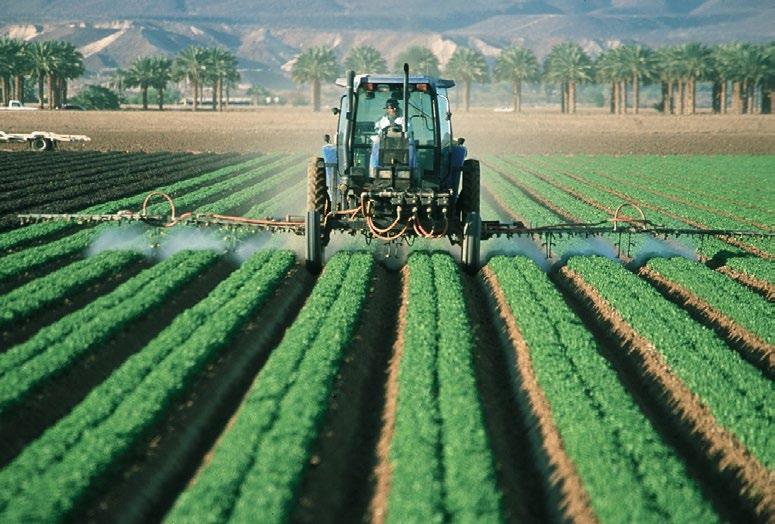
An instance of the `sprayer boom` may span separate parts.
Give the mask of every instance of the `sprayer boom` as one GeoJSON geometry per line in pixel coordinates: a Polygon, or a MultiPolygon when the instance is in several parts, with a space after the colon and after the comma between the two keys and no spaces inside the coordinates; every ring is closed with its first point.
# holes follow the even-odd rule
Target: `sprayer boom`
{"type": "Polygon", "coordinates": [[[775,234],[771,231],[715,229],[678,228],[656,224],[646,219],[642,210],[634,204],[627,203],[620,205],[610,219],[592,223],[560,223],[551,225],[528,227],[521,222],[505,223],[498,221],[460,221],[456,216],[448,216],[445,209],[440,219],[421,215],[417,206],[404,209],[399,205],[393,222],[386,227],[376,226],[365,193],[361,206],[350,210],[329,212],[323,215],[315,212],[307,216],[287,216],[283,218],[266,218],[258,219],[210,213],[185,213],[177,215],[172,198],[164,193],[152,192],[146,197],[140,212],[122,211],[112,214],[18,214],[21,224],[40,222],[62,221],[80,224],[111,222],[121,223],[142,222],[152,226],[169,228],[178,225],[290,233],[306,236],[308,228],[319,230],[320,240],[325,246],[332,232],[361,234],[368,238],[392,242],[408,241],[414,237],[437,238],[446,237],[454,244],[462,244],[465,250],[468,237],[474,236],[478,241],[498,237],[529,237],[540,242],[545,248],[547,257],[551,257],[555,238],[613,236],[620,255],[628,255],[633,235],[647,235],[659,238],[698,237],[773,238],[775,234]],[[154,196],[160,196],[167,201],[171,212],[165,216],[148,214],[148,201],[154,196]],[[639,213],[640,218],[623,217],[621,210],[629,205],[639,213]],[[478,232],[474,226],[480,224],[478,232]]]}

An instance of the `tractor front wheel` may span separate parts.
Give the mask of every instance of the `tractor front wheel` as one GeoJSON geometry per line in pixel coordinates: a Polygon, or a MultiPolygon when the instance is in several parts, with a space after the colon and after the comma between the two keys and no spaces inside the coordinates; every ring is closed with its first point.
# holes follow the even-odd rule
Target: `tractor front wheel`
{"type": "Polygon", "coordinates": [[[457,201],[458,203],[457,208],[460,214],[460,220],[464,223],[468,214],[473,212],[479,214],[480,210],[480,166],[478,160],[468,159],[464,161],[462,169],[462,186],[460,194],[457,201]]]}
{"type": "Polygon", "coordinates": [[[326,182],[326,175],[325,166],[323,158],[317,157],[311,157],[308,163],[307,174],[308,181],[307,210],[310,211],[314,210],[323,215],[329,210],[326,209],[329,201],[328,192],[326,182]]]}
{"type": "Polygon", "coordinates": [[[43,152],[53,150],[53,141],[49,139],[41,137],[38,137],[33,139],[30,143],[30,147],[33,151],[38,152],[43,152]]]}
{"type": "Polygon", "coordinates": [[[480,263],[481,225],[481,219],[478,212],[471,212],[466,215],[463,230],[463,237],[461,255],[461,260],[464,270],[470,274],[474,274],[478,271],[480,263]]]}

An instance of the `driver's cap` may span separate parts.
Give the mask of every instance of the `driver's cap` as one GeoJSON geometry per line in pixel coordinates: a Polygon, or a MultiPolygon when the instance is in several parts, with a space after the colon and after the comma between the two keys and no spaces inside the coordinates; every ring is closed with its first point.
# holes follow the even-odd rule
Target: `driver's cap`
{"type": "Polygon", "coordinates": [[[398,109],[399,105],[398,100],[394,98],[391,98],[385,101],[385,109],[389,108],[387,107],[392,107],[398,109]]]}

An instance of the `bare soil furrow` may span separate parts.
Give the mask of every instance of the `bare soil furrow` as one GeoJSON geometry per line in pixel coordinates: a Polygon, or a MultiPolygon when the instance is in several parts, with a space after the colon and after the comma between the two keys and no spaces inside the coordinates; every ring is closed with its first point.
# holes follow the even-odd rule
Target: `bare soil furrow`
{"type": "Polygon", "coordinates": [[[775,379],[775,347],[749,331],[713,307],[704,300],[680,285],[671,281],[650,268],[642,266],[637,273],[651,283],[665,295],[689,311],[698,320],[711,327],[733,347],[739,351],[743,357],[759,368],[771,379],[775,379]]]}
{"type": "Polygon", "coordinates": [[[536,429],[529,433],[534,440],[533,447],[538,451],[541,461],[545,463],[543,470],[550,473],[547,489],[552,508],[556,508],[562,521],[585,522],[596,522],[597,518],[593,512],[590,500],[576,469],[563,447],[562,439],[552,419],[551,408],[539,384],[531,363],[530,349],[522,335],[512,315],[506,298],[495,275],[489,268],[485,267],[482,271],[483,278],[487,284],[491,300],[506,329],[513,353],[510,357],[512,361],[511,367],[518,390],[520,405],[529,418],[528,426],[536,429]]]}
{"type": "Polygon", "coordinates": [[[395,427],[395,420],[398,396],[398,376],[403,352],[404,338],[409,301],[409,266],[404,266],[400,273],[400,304],[396,322],[395,337],[390,358],[388,363],[384,402],[382,413],[382,425],[376,449],[377,456],[375,466],[373,470],[373,487],[371,499],[369,503],[369,518],[373,524],[384,524],[387,518],[387,506],[390,490],[392,474],[392,468],[389,455],[395,427]]]}
{"type": "Polygon", "coordinates": [[[617,339],[639,371],[639,375],[656,398],[662,399],[666,412],[672,414],[678,430],[703,453],[715,473],[729,483],[729,492],[731,496],[738,494],[743,504],[748,506],[761,518],[768,520],[773,518],[772,512],[775,507],[775,493],[772,489],[771,473],[759,462],[731,432],[719,424],[708,407],[670,369],[655,346],[631,327],[604,299],[600,294],[577,273],[564,266],[560,271],[561,277],[567,282],[568,288],[577,299],[587,304],[594,313],[602,328],[611,332],[617,339]]]}
{"type": "Polygon", "coordinates": [[[738,271],[727,266],[722,266],[715,269],[720,272],[751,289],[771,301],[775,301],[775,285],[765,281],[760,280],[745,273],[738,271]]]}
{"type": "Polygon", "coordinates": [[[373,491],[373,472],[378,460],[377,446],[382,427],[382,412],[384,407],[389,364],[396,338],[401,289],[400,274],[376,264],[372,277],[371,288],[360,317],[361,321],[341,368],[329,405],[328,412],[299,490],[297,506],[291,518],[295,522],[356,522],[366,520],[369,502],[373,491]]]}
{"type": "Polygon", "coordinates": [[[530,432],[530,417],[522,411],[516,397],[517,386],[512,378],[513,352],[508,330],[497,310],[497,306],[483,279],[477,275],[462,274],[462,281],[474,342],[474,361],[477,384],[484,416],[488,431],[488,440],[492,448],[505,517],[508,522],[547,522],[550,518],[551,512],[547,505],[546,489],[535,456],[531,451],[530,432]]]}

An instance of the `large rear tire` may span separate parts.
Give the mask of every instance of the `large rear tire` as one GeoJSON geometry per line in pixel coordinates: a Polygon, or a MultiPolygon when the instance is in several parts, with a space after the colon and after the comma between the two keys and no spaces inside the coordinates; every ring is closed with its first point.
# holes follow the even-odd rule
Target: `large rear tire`
{"type": "Polygon", "coordinates": [[[321,216],[325,214],[327,210],[327,203],[329,199],[326,183],[326,177],[325,164],[323,158],[319,157],[311,157],[308,163],[307,173],[308,183],[307,206],[308,211],[314,210],[319,212],[321,216]]]}
{"type": "Polygon", "coordinates": [[[461,260],[464,270],[470,274],[474,274],[478,271],[480,264],[481,225],[481,219],[478,212],[471,212],[466,215],[463,231],[463,239],[461,253],[461,260]]]}
{"type": "Polygon", "coordinates": [[[462,186],[460,194],[458,198],[458,210],[460,214],[460,220],[464,223],[468,214],[473,212],[479,214],[480,210],[480,168],[479,161],[474,159],[468,159],[464,161],[462,169],[462,186]]]}

